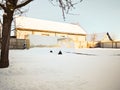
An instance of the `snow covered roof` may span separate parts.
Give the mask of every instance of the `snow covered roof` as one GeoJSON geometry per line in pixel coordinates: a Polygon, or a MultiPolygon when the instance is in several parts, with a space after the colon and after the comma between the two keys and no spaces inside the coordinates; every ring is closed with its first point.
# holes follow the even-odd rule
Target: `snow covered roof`
{"type": "Polygon", "coordinates": [[[112,37],[114,41],[120,41],[120,33],[116,32],[112,32],[111,35],[112,33],[112,37]]]}
{"type": "Polygon", "coordinates": [[[30,30],[28,29],[33,30],[44,30],[42,31],[46,30],[44,31],[60,32],[77,34],[81,34],[86,35],[86,33],[80,26],[72,24],[64,23],[57,22],[44,20],[37,19],[25,17],[17,17],[15,20],[16,28],[21,28],[26,29],[30,30]]]}

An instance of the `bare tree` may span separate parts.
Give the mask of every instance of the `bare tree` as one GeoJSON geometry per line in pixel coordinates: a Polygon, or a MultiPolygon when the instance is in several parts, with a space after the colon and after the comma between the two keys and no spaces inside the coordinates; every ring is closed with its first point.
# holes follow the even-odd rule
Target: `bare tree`
{"type": "Polygon", "coordinates": [[[0,68],[4,68],[9,66],[9,44],[10,40],[11,26],[14,14],[16,11],[16,10],[20,10],[18,9],[28,4],[32,1],[34,0],[1,0],[0,3],[0,9],[3,10],[3,16],[1,17],[3,17],[2,32],[1,51],[0,66],[0,68]]]}
{"type": "MultiPolygon", "coordinates": [[[[0,64],[0,68],[4,68],[9,66],[9,45],[10,39],[11,27],[13,19],[14,14],[18,11],[21,12],[20,8],[24,7],[25,6],[34,0],[0,0],[0,10],[2,10],[3,11],[2,22],[3,20],[2,25],[2,34],[1,49],[1,53],[0,64]]],[[[54,3],[58,3],[58,4],[61,9],[63,14],[63,18],[65,19],[65,13],[66,15],[69,11],[70,10],[73,8],[74,8],[75,5],[82,1],[83,0],[78,0],[79,1],[75,2],[76,0],[49,0],[51,3],[56,2],[54,3]]]]}
{"type": "Polygon", "coordinates": [[[75,9],[75,5],[83,1],[84,0],[48,0],[54,5],[55,5],[54,2],[57,2],[62,11],[63,17],[64,21],[65,19],[65,14],[69,14],[69,11],[73,9],[75,9]]]}

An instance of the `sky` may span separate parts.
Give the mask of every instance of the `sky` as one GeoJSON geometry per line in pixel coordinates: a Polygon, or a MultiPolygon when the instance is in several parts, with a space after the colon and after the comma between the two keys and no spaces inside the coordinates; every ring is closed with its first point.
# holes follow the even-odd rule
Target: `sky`
{"type": "Polygon", "coordinates": [[[69,12],[73,14],[66,15],[66,20],[64,21],[61,10],[57,5],[53,6],[50,2],[49,0],[35,0],[32,2],[27,6],[28,10],[25,14],[25,16],[40,19],[53,21],[60,22],[75,23],[79,23],[84,30],[88,33],[98,33],[107,32],[120,34],[120,0],[84,0],[80,3],[75,6],[75,9],[73,9],[69,12]]]}

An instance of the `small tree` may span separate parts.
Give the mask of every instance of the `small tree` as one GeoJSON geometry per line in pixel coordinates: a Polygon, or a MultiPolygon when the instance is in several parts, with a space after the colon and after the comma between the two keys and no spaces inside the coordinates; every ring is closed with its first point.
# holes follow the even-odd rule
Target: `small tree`
{"type": "MultiPolygon", "coordinates": [[[[2,18],[3,16],[2,20],[3,18],[2,27],[2,34],[1,47],[1,51],[0,64],[0,68],[4,68],[9,66],[9,44],[10,40],[11,26],[13,19],[13,17],[16,11],[25,6],[31,2],[32,1],[34,0],[0,0],[0,10],[4,11],[3,12],[3,14],[2,18]]],[[[48,0],[53,3],[54,1],[58,3],[59,6],[62,10],[64,20],[65,18],[65,13],[68,13],[71,8],[75,8],[74,7],[77,3],[81,2],[83,0],[78,0],[79,2],[72,2],[75,0],[48,0]]]]}

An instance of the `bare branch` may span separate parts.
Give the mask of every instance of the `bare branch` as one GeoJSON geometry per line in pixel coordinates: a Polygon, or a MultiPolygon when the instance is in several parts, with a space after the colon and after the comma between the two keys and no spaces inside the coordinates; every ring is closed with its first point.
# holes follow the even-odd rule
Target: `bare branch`
{"type": "Polygon", "coordinates": [[[34,0],[28,0],[16,6],[15,9],[20,8],[28,4],[32,1],[34,0]]]}
{"type": "Polygon", "coordinates": [[[49,0],[49,1],[53,6],[57,6],[51,1],[53,0],[49,0]]]}
{"type": "Polygon", "coordinates": [[[56,5],[60,7],[62,11],[63,18],[65,21],[65,15],[68,14],[69,14],[70,10],[75,9],[75,5],[80,3],[84,0],[49,0],[49,1],[53,6],[57,6],[56,5]],[[54,2],[57,2],[57,4],[54,4],[54,2]]]}
{"type": "MultiPolygon", "coordinates": [[[[84,0],[75,0],[77,1],[71,0],[57,0],[55,1],[59,3],[59,7],[61,8],[63,16],[64,21],[65,19],[65,14],[69,14],[69,11],[73,9],[75,9],[75,7],[74,6],[79,3],[83,1],[84,0]]],[[[55,0],[50,0],[52,2],[55,0]]]]}
{"type": "Polygon", "coordinates": [[[4,10],[6,10],[5,6],[3,6],[5,5],[0,3],[0,7],[4,10]]]}

